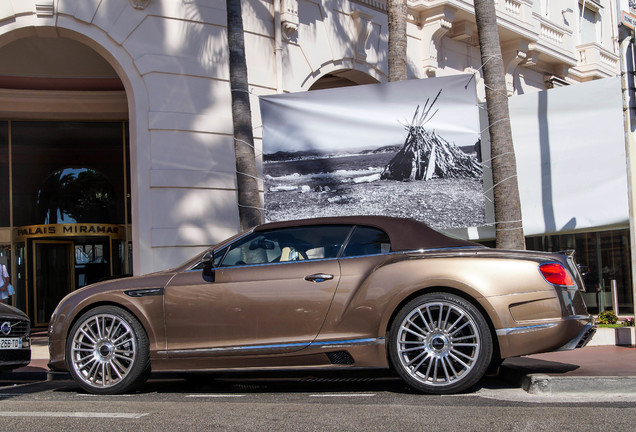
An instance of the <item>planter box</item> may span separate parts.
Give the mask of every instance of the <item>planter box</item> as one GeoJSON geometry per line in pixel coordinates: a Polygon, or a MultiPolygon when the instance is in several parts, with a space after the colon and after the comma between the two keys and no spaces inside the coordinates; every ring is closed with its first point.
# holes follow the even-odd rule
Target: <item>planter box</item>
{"type": "Polygon", "coordinates": [[[636,327],[623,327],[619,328],[598,328],[596,333],[592,339],[587,346],[613,345],[627,346],[636,345],[636,327]]]}

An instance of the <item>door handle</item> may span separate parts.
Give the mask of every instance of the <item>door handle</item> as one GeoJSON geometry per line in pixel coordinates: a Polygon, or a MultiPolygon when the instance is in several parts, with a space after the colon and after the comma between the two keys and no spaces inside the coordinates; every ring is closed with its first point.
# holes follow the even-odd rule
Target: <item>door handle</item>
{"type": "Polygon", "coordinates": [[[314,274],[308,275],[303,278],[308,281],[315,282],[323,282],[327,280],[330,280],[334,278],[334,276],[330,274],[318,273],[314,274]]]}

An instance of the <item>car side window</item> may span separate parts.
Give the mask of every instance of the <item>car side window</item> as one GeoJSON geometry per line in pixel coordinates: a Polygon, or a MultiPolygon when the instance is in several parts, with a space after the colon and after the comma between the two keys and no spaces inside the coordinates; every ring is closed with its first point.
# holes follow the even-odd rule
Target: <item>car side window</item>
{"type": "Polygon", "coordinates": [[[243,238],[232,244],[220,263],[219,267],[260,264],[318,259],[336,258],[344,242],[352,227],[347,225],[318,225],[276,229],[267,231],[255,232],[248,236],[243,238]]]}
{"type": "Polygon", "coordinates": [[[346,257],[361,256],[387,253],[391,251],[390,239],[385,232],[377,228],[360,226],[356,226],[352,235],[343,252],[342,257],[346,257]]]}

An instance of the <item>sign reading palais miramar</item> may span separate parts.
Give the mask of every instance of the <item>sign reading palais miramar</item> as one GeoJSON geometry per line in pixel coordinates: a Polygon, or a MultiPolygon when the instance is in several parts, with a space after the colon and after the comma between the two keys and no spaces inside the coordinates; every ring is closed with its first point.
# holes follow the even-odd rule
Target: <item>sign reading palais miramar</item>
{"type": "Polygon", "coordinates": [[[80,224],[66,224],[36,225],[26,226],[15,228],[15,241],[23,241],[28,238],[83,236],[107,236],[114,239],[121,239],[125,238],[126,229],[122,225],[102,224],[92,224],[82,223],[80,224]]]}

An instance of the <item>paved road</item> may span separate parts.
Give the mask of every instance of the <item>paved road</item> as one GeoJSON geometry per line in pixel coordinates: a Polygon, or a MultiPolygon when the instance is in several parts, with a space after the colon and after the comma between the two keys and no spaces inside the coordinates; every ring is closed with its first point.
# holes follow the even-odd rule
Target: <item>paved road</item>
{"type": "Polygon", "coordinates": [[[95,396],[81,392],[75,384],[66,380],[42,382],[0,382],[0,431],[116,430],[167,431],[217,430],[222,431],[439,431],[596,431],[600,429],[622,431],[636,430],[636,395],[625,396],[594,394],[574,394],[566,396],[536,396],[492,378],[486,379],[480,388],[471,393],[452,396],[430,396],[413,393],[395,378],[384,376],[364,378],[346,376],[256,378],[249,376],[213,379],[206,376],[193,375],[189,379],[167,376],[151,379],[138,393],[118,396],[95,396]]]}

